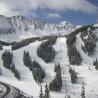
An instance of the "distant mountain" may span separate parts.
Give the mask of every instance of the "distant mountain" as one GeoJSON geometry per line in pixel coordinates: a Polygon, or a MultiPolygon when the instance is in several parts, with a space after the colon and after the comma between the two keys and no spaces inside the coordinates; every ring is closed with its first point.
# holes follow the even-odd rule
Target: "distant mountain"
{"type": "Polygon", "coordinates": [[[26,32],[24,33],[28,32],[32,33],[36,36],[43,35],[49,35],[55,33],[62,33],[62,32],[66,34],[66,32],[68,32],[76,28],[71,24],[65,21],[62,22],[58,24],[49,24],[38,19],[23,17],[25,16],[18,16],[6,17],[1,15],[0,18],[0,34],[7,34],[11,33],[9,34],[13,33],[11,34],[16,33],[22,33],[26,32]]]}

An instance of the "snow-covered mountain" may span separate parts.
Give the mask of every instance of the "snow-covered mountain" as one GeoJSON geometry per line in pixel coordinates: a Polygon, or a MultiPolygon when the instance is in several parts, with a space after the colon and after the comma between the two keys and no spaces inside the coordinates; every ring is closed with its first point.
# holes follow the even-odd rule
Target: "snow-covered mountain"
{"type": "MultiPolygon", "coordinates": [[[[75,27],[71,24],[65,21],[62,22],[58,24],[49,24],[40,20],[31,18],[29,18],[22,16],[18,16],[6,17],[1,15],[0,18],[0,72],[0,81],[4,83],[9,84],[15,87],[19,89],[25,93],[35,98],[39,98],[40,89],[39,80],[35,80],[40,76],[40,79],[41,84],[43,91],[45,88],[45,84],[46,84],[50,85],[52,81],[53,82],[52,86],[55,85],[55,80],[57,83],[58,79],[56,77],[57,73],[53,70],[55,69],[57,65],[60,65],[61,71],[59,75],[61,74],[61,78],[62,82],[61,89],[59,87],[59,93],[54,91],[53,92],[50,88],[50,94],[51,98],[67,98],[64,96],[69,96],[70,94],[70,98],[98,98],[98,24],[85,26],[79,26],[75,27]],[[14,43],[8,43],[9,41],[14,43]],[[36,68],[39,71],[35,71],[36,68]],[[35,77],[37,72],[37,78],[35,77]],[[80,97],[83,96],[84,96],[85,93],[85,97],[80,97]],[[34,68],[35,65],[35,70],[34,68]]],[[[1,85],[0,85],[1,88],[3,86],[1,85]]]]}
{"type": "MultiPolygon", "coordinates": [[[[38,19],[30,18],[28,18],[24,16],[18,16],[6,17],[1,15],[0,18],[0,34],[5,40],[7,36],[7,39],[15,39],[13,40],[17,39],[15,40],[19,39],[20,36],[21,38],[21,39],[25,37],[28,38],[28,37],[43,36],[57,34],[55,35],[60,34],[67,34],[76,28],[71,24],[65,21],[62,22],[58,24],[50,24],[42,21],[38,19]],[[11,36],[12,34],[12,38],[11,36]]],[[[2,39],[1,36],[0,39],[2,39]]]]}
{"type": "MultiPolygon", "coordinates": [[[[40,85],[39,85],[34,77],[34,73],[32,73],[32,67],[34,63],[38,65],[35,66],[40,66],[39,68],[45,72],[45,76],[41,84],[43,91],[44,91],[46,82],[49,85],[55,78],[56,76],[55,65],[60,65],[61,69],[62,87],[60,91],[59,92],[51,91],[50,89],[50,94],[51,98],[68,98],[69,94],[71,98],[98,98],[98,25],[96,24],[94,25],[90,25],[81,27],[72,32],[68,35],[60,36],[61,35],[56,36],[52,36],[42,37],[32,38],[20,41],[13,44],[9,46],[4,45],[2,50],[0,52],[0,73],[1,73],[0,77],[0,81],[10,84],[23,91],[29,95],[33,96],[35,98],[39,98],[40,90],[40,85]],[[4,61],[9,62],[11,57],[6,58],[8,56],[6,51],[5,50],[9,51],[13,54],[12,57],[12,64],[8,66],[4,61]],[[24,61],[28,61],[28,58],[32,58],[30,59],[29,60],[29,66],[28,66],[24,64],[28,64],[24,61]],[[27,58],[24,59],[24,54],[28,56],[27,58]],[[5,59],[2,56],[3,53],[5,53],[5,59]],[[85,97],[81,97],[81,95],[85,95],[85,97]],[[17,77],[16,72],[18,72],[18,76],[17,77]],[[12,67],[12,65],[14,66],[16,67],[12,67]],[[29,52],[29,57],[28,55],[29,52]]],[[[64,22],[60,24],[59,25],[63,27],[66,22],[64,22]]],[[[29,25],[32,22],[28,22],[29,25]]]]}

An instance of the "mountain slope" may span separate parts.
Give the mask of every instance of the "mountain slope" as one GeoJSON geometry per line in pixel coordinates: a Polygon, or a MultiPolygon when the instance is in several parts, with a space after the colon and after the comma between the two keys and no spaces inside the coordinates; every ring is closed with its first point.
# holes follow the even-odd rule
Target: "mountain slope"
{"type": "MultiPolygon", "coordinates": [[[[86,98],[97,98],[98,96],[98,70],[95,66],[94,63],[96,60],[97,59],[98,61],[98,27],[94,25],[95,26],[91,25],[92,26],[86,26],[79,28],[73,32],[72,31],[69,35],[48,37],[44,38],[43,37],[32,41],[29,39],[29,43],[23,46],[19,48],[12,50],[10,48],[12,45],[4,47],[3,50],[0,51],[0,67],[2,71],[2,75],[0,77],[0,81],[10,84],[30,95],[34,96],[34,98],[38,98],[39,96],[40,89],[40,85],[37,84],[32,74],[32,72],[29,68],[24,65],[23,61],[23,57],[24,51],[29,52],[30,57],[32,62],[35,61],[39,63],[41,67],[45,72],[46,76],[41,84],[44,90],[45,85],[46,83],[48,84],[55,78],[56,74],[56,72],[54,72],[55,65],[60,64],[61,68],[62,84],[62,88],[60,92],[54,92],[52,91],[50,92],[51,98],[65,98],[65,95],[70,95],[71,97],[72,98],[81,98],[82,88],[82,87],[84,83],[85,90],[85,94],[86,98]],[[19,71],[21,79],[19,80],[15,78],[13,73],[9,69],[5,68],[3,63],[2,56],[2,52],[3,54],[5,50],[9,51],[10,50],[13,54],[13,58],[12,60],[15,65],[15,68],[19,71]],[[77,82],[75,83],[73,83],[71,79],[72,79],[70,70],[74,70],[76,72],[77,76],[77,82]],[[47,62],[42,58],[47,55],[50,59],[51,55],[52,52],[54,56],[54,52],[51,51],[55,51],[55,57],[50,63],[48,59],[48,62],[47,62]],[[37,51],[38,51],[39,48],[43,49],[43,51],[41,50],[39,51],[44,53],[42,57],[39,56],[37,51]],[[56,42],[54,42],[54,39],[56,39],[56,42]],[[47,51],[48,49],[49,53],[47,51]],[[49,55],[50,53],[50,57],[49,55]]],[[[28,40],[23,41],[26,43],[28,42],[28,40]]]]}
{"type": "Polygon", "coordinates": [[[31,37],[39,36],[54,35],[52,34],[56,35],[55,34],[57,35],[62,34],[66,34],[70,32],[76,28],[71,24],[65,21],[62,22],[58,24],[49,24],[40,20],[31,18],[29,18],[22,16],[18,16],[6,17],[1,15],[0,18],[0,39],[10,41],[20,40],[31,37]]]}

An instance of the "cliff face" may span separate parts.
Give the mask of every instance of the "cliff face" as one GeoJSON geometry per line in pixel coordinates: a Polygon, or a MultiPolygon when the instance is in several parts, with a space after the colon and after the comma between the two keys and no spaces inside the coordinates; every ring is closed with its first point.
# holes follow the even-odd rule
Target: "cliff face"
{"type": "Polygon", "coordinates": [[[39,32],[44,31],[46,31],[47,29],[46,36],[48,32],[48,31],[55,32],[60,32],[73,29],[75,28],[73,25],[67,22],[65,22],[65,21],[58,24],[49,24],[37,19],[28,18],[23,16],[14,16],[10,17],[0,16],[0,34],[16,33],[20,32],[24,32],[31,31],[33,34],[34,30],[37,31],[41,31],[39,32]]]}

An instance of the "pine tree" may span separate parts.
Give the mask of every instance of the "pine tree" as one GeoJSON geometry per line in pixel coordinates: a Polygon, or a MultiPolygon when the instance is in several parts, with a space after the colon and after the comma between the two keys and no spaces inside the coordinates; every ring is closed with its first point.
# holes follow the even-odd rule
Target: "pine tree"
{"type": "Polygon", "coordinates": [[[69,73],[70,71],[71,77],[71,82],[73,83],[77,83],[77,74],[74,69],[70,68],[69,73]]]}
{"type": "Polygon", "coordinates": [[[19,81],[20,79],[20,74],[18,70],[16,69],[15,68],[14,75],[19,81]]]}
{"type": "Polygon", "coordinates": [[[10,69],[14,75],[19,81],[20,79],[20,75],[19,71],[15,68],[15,65],[12,61],[12,66],[11,64],[10,69]]]}
{"type": "Polygon", "coordinates": [[[62,87],[62,82],[61,69],[60,65],[56,65],[54,70],[56,73],[56,77],[52,80],[54,81],[50,82],[49,86],[50,90],[56,91],[60,91],[62,87]]]}
{"type": "Polygon", "coordinates": [[[39,63],[35,61],[33,61],[32,66],[33,66],[32,69],[33,76],[35,80],[38,84],[42,82],[45,77],[45,71],[44,71],[39,63]]]}
{"type": "Polygon", "coordinates": [[[65,98],[71,98],[70,95],[66,95],[65,98]]]}
{"type": "Polygon", "coordinates": [[[0,75],[2,75],[2,69],[0,67],[0,75]]]}
{"type": "Polygon", "coordinates": [[[15,66],[13,62],[11,66],[11,71],[14,72],[15,70],[15,66]]]}
{"type": "Polygon", "coordinates": [[[40,94],[39,98],[43,98],[43,96],[42,85],[40,89],[40,94]]]}
{"type": "Polygon", "coordinates": [[[54,60],[56,53],[54,49],[53,48],[54,43],[55,45],[56,39],[57,38],[49,38],[49,39],[41,44],[37,51],[37,55],[43,59],[46,63],[52,62],[54,60]]]}
{"type": "Polygon", "coordinates": [[[11,63],[12,65],[12,60],[13,56],[11,52],[9,51],[5,51],[2,55],[3,64],[5,68],[10,69],[11,63]]]}
{"type": "Polygon", "coordinates": [[[69,94],[67,98],[71,98],[69,94]]]}
{"type": "Polygon", "coordinates": [[[82,98],[86,98],[85,95],[85,91],[84,82],[82,85],[82,92],[81,96],[82,98]]]}
{"type": "Polygon", "coordinates": [[[93,62],[93,66],[94,65],[96,70],[98,70],[98,62],[96,58],[96,61],[93,62]]]}
{"type": "Polygon", "coordinates": [[[44,98],[50,98],[50,94],[49,89],[46,83],[45,89],[45,93],[44,98]]]}
{"type": "Polygon", "coordinates": [[[57,72],[59,71],[61,74],[61,68],[59,64],[57,65],[55,65],[55,67],[54,71],[57,72]]]}
{"type": "Polygon", "coordinates": [[[23,59],[24,65],[30,69],[31,72],[32,70],[32,74],[35,80],[38,84],[42,82],[45,77],[45,72],[42,68],[40,64],[34,60],[33,63],[30,57],[29,53],[24,51],[23,59]]]}
{"type": "Polygon", "coordinates": [[[32,72],[32,62],[30,57],[29,52],[26,52],[24,51],[23,59],[24,65],[30,69],[32,72]]]}

